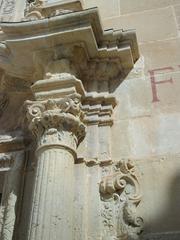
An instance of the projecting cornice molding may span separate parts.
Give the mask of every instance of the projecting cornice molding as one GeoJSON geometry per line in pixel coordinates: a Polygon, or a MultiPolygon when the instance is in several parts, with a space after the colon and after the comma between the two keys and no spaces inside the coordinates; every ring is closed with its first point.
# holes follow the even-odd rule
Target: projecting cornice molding
{"type": "MultiPolygon", "coordinates": [[[[134,64],[139,57],[138,45],[135,30],[122,31],[124,30],[114,31],[113,29],[103,30],[97,8],[85,10],[78,10],[65,13],[42,19],[15,23],[1,23],[0,25],[5,36],[5,41],[0,43],[0,68],[5,72],[4,82],[10,81],[10,88],[17,88],[17,80],[19,84],[18,91],[24,91],[24,89],[30,89],[30,85],[38,86],[34,83],[43,84],[46,79],[47,88],[46,92],[42,91],[33,91],[37,102],[46,95],[51,99],[62,97],[56,94],[56,90],[52,91],[49,83],[48,76],[56,76],[56,74],[69,74],[76,79],[76,83],[69,82],[70,86],[65,87],[70,91],[82,85],[84,90],[81,94],[81,102],[84,113],[83,123],[87,124],[87,135],[84,141],[88,149],[95,149],[93,144],[99,147],[95,150],[77,153],[78,159],[82,159],[87,162],[99,163],[111,163],[111,133],[110,128],[113,123],[113,111],[117,103],[113,93],[119,84],[124,80],[126,75],[133,69],[134,64]],[[91,134],[92,128],[95,134],[91,134]]],[[[58,85],[57,89],[61,91],[63,89],[63,81],[61,81],[62,86],[58,85]]],[[[6,86],[6,91],[8,91],[9,84],[3,84],[6,86]]],[[[70,3],[75,1],[68,1],[70,3]]]]}
{"type": "Polygon", "coordinates": [[[4,135],[0,135],[0,154],[6,152],[20,151],[25,149],[25,145],[26,145],[24,138],[17,132],[16,131],[13,135],[17,134],[15,135],[17,136],[12,136],[12,134],[4,135]]]}
{"type": "MultiPolygon", "coordinates": [[[[139,58],[138,46],[135,31],[125,31],[121,30],[117,31],[109,30],[103,31],[100,20],[97,8],[87,10],[69,13],[53,17],[35,21],[30,21],[14,23],[1,23],[2,30],[6,36],[6,40],[0,44],[0,50],[1,54],[0,61],[0,67],[5,70],[8,74],[21,78],[31,79],[35,76],[41,80],[43,76],[48,71],[46,68],[50,62],[57,62],[60,58],[68,59],[76,72],[81,76],[88,78],[92,77],[94,70],[97,75],[99,70],[107,69],[108,78],[111,79],[116,78],[124,73],[126,73],[132,69],[135,61],[139,58]],[[41,66],[41,71],[38,70],[41,66]]],[[[101,74],[100,78],[105,77],[101,74]]]]}

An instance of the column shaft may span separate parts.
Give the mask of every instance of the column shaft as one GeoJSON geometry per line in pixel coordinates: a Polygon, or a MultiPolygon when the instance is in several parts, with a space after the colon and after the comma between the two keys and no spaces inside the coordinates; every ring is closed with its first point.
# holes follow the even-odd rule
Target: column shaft
{"type": "Polygon", "coordinates": [[[84,116],[81,107],[81,95],[84,91],[81,82],[72,75],[64,73],[58,74],[50,75],[48,79],[38,81],[31,87],[37,100],[35,101],[27,101],[26,103],[28,126],[32,133],[36,138],[37,148],[36,152],[37,162],[31,217],[28,235],[28,240],[73,240],[73,212],[74,186],[74,162],[76,155],[77,145],[85,135],[85,127],[82,121],[84,116]]]}
{"type": "Polygon", "coordinates": [[[68,240],[73,239],[72,234],[72,221],[73,217],[72,210],[73,201],[74,177],[73,173],[74,163],[74,158],[72,154],[65,149],[57,148],[51,149],[43,149],[38,153],[37,160],[36,182],[35,185],[34,193],[32,211],[31,224],[29,235],[29,240],[39,240],[41,239],[45,240],[66,239],[68,240]]]}

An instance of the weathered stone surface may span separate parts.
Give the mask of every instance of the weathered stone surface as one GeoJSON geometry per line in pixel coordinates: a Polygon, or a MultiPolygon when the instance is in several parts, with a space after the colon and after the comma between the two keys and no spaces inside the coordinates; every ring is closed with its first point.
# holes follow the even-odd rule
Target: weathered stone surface
{"type": "Polygon", "coordinates": [[[19,21],[24,15],[24,10],[26,3],[26,1],[20,0],[6,0],[8,1],[2,0],[0,3],[0,10],[1,18],[0,16],[1,21],[5,21],[3,22],[10,21],[19,21]]]}
{"type": "Polygon", "coordinates": [[[100,16],[103,18],[107,18],[117,16],[119,16],[120,12],[120,1],[118,0],[108,1],[110,0],[97,0],[99,1],[93,0],[85,0],[85,4],[84,7],[87,8],[98,7],[100,12],[100,16]]]}
{"type": "Polygon", "coordinates": [[[127,0],[120,0],[120,4],[121,14],[129,14],[135,12],[140,12],[146,10],[156,9],[165,7],[170,6],[176,4],[180,3],[179,2],[178,0],[158,0],[160,1],[152,0],[150,1],[146,0],[140,1],[142,0],[133,0],[135,1],[127,0]]]}
{"type": "Polygon", "coordinates": [[[141,176],[139,179],[143,191],[145,195],[139,207],[139,213],[144,216],[145,226],[145,234],[150,233],[157,233],[153,235],[158,235],[158,231],[160,233],[159,236],[163,236],[164,233],[166,237],[166,232],[171,232],[170,236],[175,236],[179,230],[179,218],[180,214],[178,210],[177,212],[179,197],[179,187],[178,183],[179,179],[179,154],[174,155],[172,154],[167,154],[161,155],[155,157],[145,158],[139,161],[138,158],[136,161],[139,172],[141,176]],[[149,191],[146,191],[147,185],[149,185],[149,191]],[[148,202],[148,205],[145,203],[148,202]]]}
{"type": "Polygon", "coordinates": [[[2,21],[25,21],[17,23],[1,23],[0,42],[0,190],[2,201],[0,209],[0,235],[3,240],[58,240],[96,240],[179,239],[179,206],[180,198],[179,175],[180,171],[179,156],[180,101],[179,96],[180,59],[179,50],[179,0],[150,0],[112,0],[85,0],[84,5],[77,1],[59,1],[53,0],[19,1],[3,0],[0,6],[0,13],[4,12],[4,6],[10,4],[13,8],[9,13],[1,14],[2,21]],[[96,8],[97,5],[105,28],[128,29],[136,28],[140,42],[140,56],[134,30],[124,31],[103,30],[96,8]],[[144,234],[140,237],[142,218],[144,222],[144,234]],[[15,162],[20,168],[12,170],[15,162]]]}
{"type": "MultiPolygon", "coordinates": [[[[180,29],[180,4],[176,4],[174,7],[174,9],[176,17],[178,28],[179,31],[180,29]]],[[[178,3],[179,3],[179,2],[178,1],[178,3]]]]}
{"type": "Polygon", "coordinates": [[[140,43],[160,40],[172,38],[174,38],[178,36],[176,21],[173,10],[170,6],[166,8],[150,10],[146,12],[134,13],[133,14],[123,15],[119,17],[114,17],[110,19],[106,19],[102,22],[105,28],[109,28],[113,27],[117,29],[120,28],[126,28],[130,27],[132,29],[136,29],[137,33],[138,41],[139,39],[140,43]],[[148,23],[148,27],[143,23],[147,22],[148,23]]]}
{"type": "Polygon", "coordinates": [[[143,238],[145,240],[178,240],[180,236],[180,233],[179,232],[175,233],[171,232],[166,232],[168,233],[164,233],[150,234],[148,235],[143,238]]]}
{"type": "Polygon", "coordinates": [[[158,74],[163,73],[161,74],[166,74],[167,72],[166,67],[170,67],[169,71],[179,71],[180,67],[179,69],[180,56],[179,54],[180,42],[179,38],[175,38],[175,39],[160,41],[144,44],[140,45],[140,50],[145,59],[145,74],[149,74],[148,71],[151,70],[155,69],[159,69],[158,74]]]}

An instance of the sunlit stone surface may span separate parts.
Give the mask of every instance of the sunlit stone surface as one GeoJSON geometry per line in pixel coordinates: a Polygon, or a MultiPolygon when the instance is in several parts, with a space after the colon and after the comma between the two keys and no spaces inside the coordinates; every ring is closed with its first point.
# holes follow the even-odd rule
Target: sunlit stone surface
{"type": "Polygon", "coordinates": [[[179,153],[180,124],[179,107],[179,75],[180,69],[179,44],[180,0],[112,0],[85,0],[81,1],[75,0],[0,0],[0,74],[1,78],[0,89],[0,240],[153,240],[180,240],[180,195],[179,178],[180,174],[179,153]]]}

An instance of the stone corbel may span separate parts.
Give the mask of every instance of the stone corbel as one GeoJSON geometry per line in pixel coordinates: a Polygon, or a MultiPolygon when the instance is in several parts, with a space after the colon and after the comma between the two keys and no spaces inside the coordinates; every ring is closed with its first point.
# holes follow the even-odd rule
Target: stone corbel
{"type": "Polygon", "coordinates": [[[136,209],[141,200],[141,196],[138,178],[135,172],[134,166],[132,162],[128,160],[124,160],[114,165],[112,174],[105,176],[102,180],[100,184],[100,191],[103,208],[102,209],[102,216],[104,228],[104,239],[118,239],[116,240],[125,239],[138,239],[139,234],[142,232],[142,227],[143,221],[141,217],[137,216],[136,209]],[[105,237],[109,236],[109,238],[105,237]]]}

